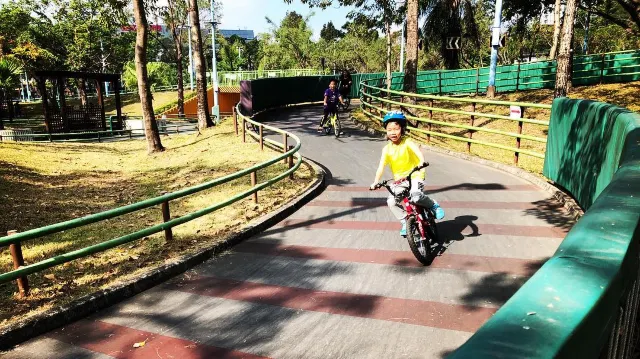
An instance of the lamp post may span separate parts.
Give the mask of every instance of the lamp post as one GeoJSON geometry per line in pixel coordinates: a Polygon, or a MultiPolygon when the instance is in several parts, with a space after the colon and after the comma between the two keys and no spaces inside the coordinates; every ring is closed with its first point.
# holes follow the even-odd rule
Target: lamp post
{"type": "Polygon", "coordinates": [[[492,47],[491,52],[491,57],[489,78],[489,82],[487,90],[487,96],[491,98],[495,96],[495,82],[497,63],[498,53],[498,49],[500,45],[500,34],[501,20],[502,4],[502,0],[496,0],[494,22],[492,29],[492,36],[491,43],[492,47]]]}
{"type": "Polygon", "coordinates": [[[215,26],[216,24],[215,17],[214,0],[211,0],[211,25],[212,47],[212,77],[213,93],[214,105],[212,109],[212,113],[215,117],[218,122],[219,118],[218,89],[217,66],[216,60],[215,37],[215,26]]]}
{"type": "MultiPolygon", "coordinates": [[[[193,91],[194,87],[194,80],[193,82],[194,76],[194,68],[192,50],[191,39],[190,32],[188,36],[187,35],[189,54],[189,64],[188,68],[190,83],[190,90],[193,91]]],[[[187,24],[189,30],[191,27],[191,23],[189,14],[187,14],[187,24]]],[[[186,0],[187,2],[187,7],[189,7],[189,3],[188,0],[186,0]]]]}
{"type": "Polygon", "coordinates": [[[31,102],[31,91],[29,85],[29,81],[26,70],[25,72],[26,88],[27,94],[27,98],[28,102],[31,102]]]}

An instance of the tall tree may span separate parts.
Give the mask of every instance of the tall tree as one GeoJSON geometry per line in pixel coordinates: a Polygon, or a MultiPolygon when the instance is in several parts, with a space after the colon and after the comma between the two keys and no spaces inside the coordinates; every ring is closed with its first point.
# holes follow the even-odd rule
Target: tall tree
{"type": "Polygon", "coordinates": [[[148,148],[148,153],[151,153],[164,151],[160,138],[157,124],[155,119],[152,102],[152,98],[147,76],[147,53],[146,55],[148,36],[147,32],[148,30],[145,9],[143,0],[133,0],[137,36],[136,37],[135,58],[136,70],[138,78],[138,90],[142,108],[144,125],[148,148]]]}
{"type": "Polygon", "coordinates": [[[329,23],[324,24],[320,32],[320,38],[325,40],[329,42],[337,40],[341,38],[345,35],[344,32],[341,31],[336,28],[335,27],[332,21],[327,22],[329,23]]]}
{"type": "Polygon", "coordinates": [[[572,69],[573,47],[572,45],[574,32],[574,22],[579,2],[579,0],[567,0],[561,42],[557,62],[555,89],[554,97],[565,97],[572,86],[572,69]]]}
{"type": "MultiPolygon", "coordinates": [[[[418,0],[407,0],[407,7],[406,21],[407,25],[406,54],[404,82],[404,91],[407,92],[415,93],[417,89],[418,52],[418,19],[419,13],[418,0]]],[[[410,102],[415,103],[415,98],[409,98],[410,102]]]]}
{"type": "Polygon", "coordinates": [[[197,0],[189,0],[189,14],[191,22],[191,38],[193,49],[193,56],[196,73],[197,106],[198,126],[201,129],[214,126],[214,124],[209,114],[206,81],[206,72],[200,27],[199,9],[197,0]]]}
{"type": "MultiPolygon", "coordinates": [[[[379,19],[377,22],[379,28],[383,29],[385,33],[387,46],[386,49],[386,78],[387,88],[390,89],[391,85],[392,47],[391,36],[391,25],[398,22],[398,13],[396,9],[396,2],[393,0],[336,0],[340,5],[347,6],[356,6],[358,10],[350,13],[348,16],[353,19],[359,13],[366,13],[372,19],[379,19]]],[[[333,4],[333,0],[301,0],[302,3],[314,7],[325,9],[333,4]]],[[[284,2],[290,4],[293,0],[284,0],[284,2]]]]}
{"type": "Polygon", "coordinates": [[[609,0],[605,1],[593,0],[585,0],[579,4],[579,8],[606,20],[611,23],[616,25],[631,33],[633,33],[637,36],[640,36],[640,0],[609,0]]]}
{"type": "Polygon", "coordinates": [[[561,15],[561,0],[555,0],[554,11],[554,26],[553,41],[549,56],[551,59],[555,59],[557,54],[558,44],[559,44],[562,26],[561,15]]]}
{"type": "Polygon", "coordinates": [[[184,1],[168,0],[168,6],[163,15],[165,22],[169,27],[170,32],[173,39],[175,50],[175,60],[177,72],[177,83],[178,101],[177,106],[179,115],[184,115],[184,91],[183,68],[183,63],[182,30],[185,20],[186,10],[184,1]]]}

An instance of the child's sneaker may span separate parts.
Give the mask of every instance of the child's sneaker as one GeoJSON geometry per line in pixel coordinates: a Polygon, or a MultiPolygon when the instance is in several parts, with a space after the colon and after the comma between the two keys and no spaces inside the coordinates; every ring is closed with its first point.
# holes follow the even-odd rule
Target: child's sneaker
{"type": "Polygon", "coordinates": [[[440,219],[444,218],[445,214],[445,212],[440,206],[437,202],[434,201],[434,204],[431,209],[435,213],[436,219],[440,220],[440,219]]]}
{"type": "Polygon", "coordinates": [[[404,237],[406,237],[406,220],[404,219],[401,220],[402,227],[400,231],[400,235],[404,237]]]}

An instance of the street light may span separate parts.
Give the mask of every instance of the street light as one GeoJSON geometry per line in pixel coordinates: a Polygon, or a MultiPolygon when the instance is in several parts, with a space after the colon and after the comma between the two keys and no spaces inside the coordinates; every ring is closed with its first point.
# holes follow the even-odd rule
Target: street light
{"type": "Polygon", "coordinates": [[[491,52],[491,57],[489,78],[489,82],[487,90],[487,96],[491,98],[495,97],[495,82],[497,63],[498,53],[498,49],[500,45],[500,34],[501,20],[502,4],[502,0],[496,0],[494,22],[492,29],[492,33],[491,44],[492,47],[491,52]]]}
{"type": "MultiPolygon", "coordinates": [[[[194,87],[194,66],[192,53],[191,36],[191,26],[190,15],[187,11],[187,25],[189,30],[188,35],[189,61],[189,66],[190,90],[193,91],[194,87]]],[[[189,1],[189,0],[186,0],[188,10],[190,6],[189,1]]]]}
{"type": "Polygon", "coordinates": [[[212,109],[212,113],[215,117],[217,123],[219,120],[218,90],[217,67],[216,59],[215,38],[215,26],[216,24],[215,19],[214,0],[211,0],[211,25],[212,47],[212,77],[213,89],[214,105],[212,109]]]}
{"type": "MultiPolygon", "coordinates": [[[[404,72],[404,66],[405,44],[405,34],[406,20],[406,16],[404,17],[401,29],[401,41],[400,62],[400,72],[404,72]]],[[[405,3],[407,1],[403,0],[396,0],[396,7],[398,8],[402,7],[405,3]]]]}

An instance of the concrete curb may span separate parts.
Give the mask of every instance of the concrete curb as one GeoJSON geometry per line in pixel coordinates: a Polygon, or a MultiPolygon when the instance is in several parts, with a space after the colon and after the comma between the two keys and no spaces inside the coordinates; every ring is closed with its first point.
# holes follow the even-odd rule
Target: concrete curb
{"type": "MultiPolygon", "coordinates": [[[[490,167],[512,174],[532,183],[548,193],[566,209],[572,219],[577,220],[584,214],[583,210],[572,197],[550,182],[545,179],[519,168],[512,166],[488,160],[478,157],[450,150],[435,146],[420,144],[421,148],[425,148],[431,151],[462,159],[490,167]]],[[[366,125],[357,120],[352,117],[351,120],[357,127],[373,135],[380,135],[382,139],[386,137],[386,133],[366,125]]]]}
{"type": "Polygon", "coordinates": [[[64,307],[56,308],[0,331],[0,350],[8,350],[17,345],[30,339],[75,321],[86,317],[100,310],[118,303],[180,274],[255,235],[277,224],[292,214],[323,192],[327,184],[325,171],[313,161],[303,158],[304,162],[312,167],[316,174],[316,180],[305,189],[304,193],[277,210],[267,214],[253,221],[239,232],[228,235],[223,240],[200,252],[176,258],[173,262],[148,271],[133,279],[115,286],[106,290],[94,293],[81,298],[64,307]]]}

